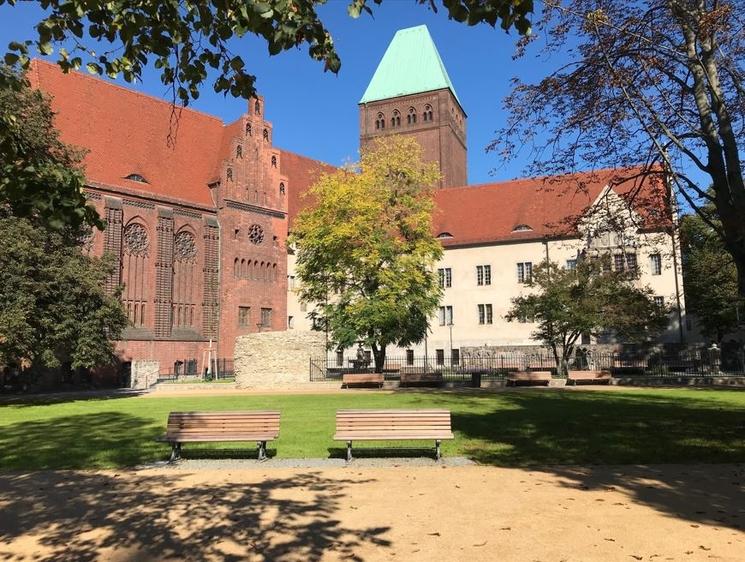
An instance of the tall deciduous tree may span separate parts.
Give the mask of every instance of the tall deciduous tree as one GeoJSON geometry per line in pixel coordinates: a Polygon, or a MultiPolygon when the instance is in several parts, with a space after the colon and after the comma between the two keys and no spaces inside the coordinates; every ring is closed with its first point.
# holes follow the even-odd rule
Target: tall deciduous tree
{"type": "Polygon", "coordinates": [[[334,344],[347,348],[360,341],[372,348],[377,371],[383,371],[387,346],[394,344],[405,346],[423,340],[428,326],[428,319],[438,305],[441,294],[434,272],[434,264],[442,255],[441,245],[432,233],[433,188],[439,177],[436,164],[422,162],[420,145],[413,139],[397,135],[380,139],[363,152],[358,169],[345,169],[322,177],[308,192],[316,204],[300,214],[294,227],[290,242],[297,245],[297,274],[300,281],[299,297],[304,301],[317,303],[317,318],[328,329],[334,344]]]}
{"type": "Polygon", "coordinates": [[[569,360],[573,354],[577,343],[583,334],[597,336],[606,331],[612,331],[622,341],[642,341],[664,328],[668,320],[666,310],[655,304],[651,290],[636,285],[634,276],[626,272],[603,271],[600,259],[580,259],[574,269],[562,268],[553,262],[543,262],[534,268],[532,277],[527,286],[534,291],[513,299],[513,305],[506,317],[507,321],[526,320],[536,321],[537,327],[531,336],[541,341],[552,350],[558,371],[565,376],[569,360]]]}
{"type": "Polygon", "coordinates": [[[114,358],[113,340],[118,339],[127,324],[127,317],[116,295],[108,295],[104,289],[104,282],[114,266],[103,259],[86,256],[79,245],[62,235],[31,224],[29,220],[0,216],[0,365],[29,361],[35,364],[52,367],[68,361],[72,368],[93,367],[110,363],[114,358]]]}
{"type": "MultiPolygon", "coordinates": [[[[726,250],[716,231],[698,215],[687,215],[681,218],[681,240],[684,284],[686,300],[686,311],[695,316],[704,334],[720,342],[725,335],[736,330],[745,320],[745,300],[738,293],[737,272],[731,256],[726,250]]],[[[703,208],[704,212],[713,210],[710,205],[703,208]]],[[[712,216],[710,222],[718,222],[712,216]]]]}
{"type": "MultiPolygon", "coordinates": [[[[645,162],[649,169],[663,167],[670,172],[677,193],[719,234],[737,269],[739,293],[745,297],[745,188],[741,158],[745,126],[745,12],[741,3],[734,0],[553,0],[544,2],[543,17],[534,27],[550,52],[561,48],[571,59],[538,83],[517,82],[505,105],[511,114],[508,125],[490,147],[510,157],[525,144],[534,150],[533,172],[563,173],[588,164],[626,169],[645,162]],[[718,221],[713,222],[701,207],[712,203],[718,221]]],[[[529,38],[520,46],[519,55],[527,53],[529,38]]]]}

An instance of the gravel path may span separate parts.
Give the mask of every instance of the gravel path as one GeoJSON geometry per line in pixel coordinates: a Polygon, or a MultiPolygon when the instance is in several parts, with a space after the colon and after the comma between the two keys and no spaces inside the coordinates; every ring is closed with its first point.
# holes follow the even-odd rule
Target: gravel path
{"type": "Polygon", "coordinates": [[[263,461],[251,459],[182,459],[174,463],[164,461],[136,467],[132,470],[140,470],[158,468],[193,472],[207,470],[250,470],[293,469],[358,468],[440,467],[459,467],[477,464],[465,457],[444,457],[439,462],[432,458],[422,457],[384,458],[362,457],[353,459],[352,463],[347,463],[344,459],[332,458],[289,459],[273,458],[263,461]]]}

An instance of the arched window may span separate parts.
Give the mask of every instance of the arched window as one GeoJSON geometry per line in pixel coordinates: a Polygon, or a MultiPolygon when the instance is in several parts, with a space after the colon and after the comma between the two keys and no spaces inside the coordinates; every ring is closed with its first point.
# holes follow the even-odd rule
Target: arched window
{"type": "Polygon", "coordinates": [[[233,171],[231,167],[228,167],[226,172],[226,176],[228,181],[232,181],[233,179],[233,171]]]}
{"type": "Polygon", "coordinates": [[[269,140],[269,133],[267,128],[263,129],[263,140],[268,142],[269,140]]]}
{"type": "Polygon", "coordinates": [[[375,123],[375,127],[377,130],[386,128],[385,127],[385,117],[383,113],[378,113],[376,119],[375,123]]]}
{"type": "Polygon", "coordinates": [[[282,182],[280,182],[279,187],[279,191],[280,195],[285,195],[286,191],[285,184],[282,182]]]}
{"type": "Polygon", "coordinates": [[[247,277],[247,271],[246,260],[241,258],[240,262],[240,266],[239,273],[238,277],[243,278],[247,277]]]}
{"type": "Polygon", "coordinates": [[[196,239],[193,233],[188,230],[181,230],[174,236],[173,257],[173,281],[172,290],[173,322],[176,327],[193,327],[196,307],[195,277],[196,271],[196,258],[197,252],[196,239]]]}
{"type": "Polygon", "coordinates": [[[123,268],[122,277],[124,288],[122,300],[130,321],[135,326],[143,326],[145,322],[148,295],[146,279],[147,263],[149,256],[149,237],[146,227],[135,219],[124,228],[123,235],[123,259],[122,264],[123,268]]]}
{"type": "Polygon", "coordinates": [[[254,279],[258,279],[258,273],[259,263],[256,259],[253,263],[253,269],[251,278],[254,279]]]}
{"type": "Polygon", "coordinates": [[[261,113],[261,109],[260,102],[257,100],[254,105],[254,110],[256,115],[260,115],[261,113]]]}
{"type": "Polygon", "coordinates": [[[400,112],[397,110],[393,110],[393,115],[391,119],[391,126],[394,127],[399,127],[401,123],[401,119],[400,112]]]}
{"type": "Polygon", "coordinates": [[[276,155],[272,155],[271,159],[271,163],[272,167],[277,167],[277,159],[276,155]]]}
{"type": "Polygon", "coordinates": [[[416,111],[413,107],[410,107],[408,111],[407,120],[408,125],[416,124],[417,120],[417,116],[416,111]]]}
{"type": "Polygon", "coordinates": [[[257,273],[258,273],[258,279],[262,281],[265,280],[264,274],[265,270],[265,264],[263,261],[260,263],[260,267],[257,273]]]}
{"type": "Polygon", "coordinates": [[[240,273],[240,268],[239,259],[236,257],[234,261],[234,277],[237,278],[240,276],[241,272],[240,273]]]}
{"type": "Polygon", "coordinates": [[[258,190],[255,190],[254,192],[254,196],[253,201],[256,203],[258,203],[259,195],[258,190]]]}
{"type": "Polygon", "coordinates": [[[433,113],[432,106],[428,104],[426,104],[424,110],[424,121],[432,121],[433,119],[433,113]]]}
{"type": "Polygon", "coordinates": [[[236,158],[242,158],[242,147],[241,145],[237,145],[236,150],[236,158]]]}
{"type": "Polygon", "coordinates": [[[252,125],[251,123],[247,123],[246,126],[246,135],[248,136],[252,136],[252,125]]]}
{"type": "Polygon", "coordinates": [[[277,265],[275,262],[272,267],[272,280],[275,281],[277,280],[277,265]]]}

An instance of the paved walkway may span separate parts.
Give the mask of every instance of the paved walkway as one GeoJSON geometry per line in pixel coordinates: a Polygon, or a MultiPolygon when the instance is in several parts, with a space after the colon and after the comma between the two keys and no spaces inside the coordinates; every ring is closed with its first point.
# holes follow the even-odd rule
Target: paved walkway
{"type": "Polygon", "coordinates": [[[352,462],[351,466],[308,469],[282,468],[267,464],[249,470],[239,466],[200,470],[190,467],[111,471],[66,471],[0,475],[0,560],[149,561],[161,560],[336,561],[543,561],[742,561],[745,550],[745,465],[680,466],[507,469],[476,466],[447,466],[374,468],[352,462]]]}

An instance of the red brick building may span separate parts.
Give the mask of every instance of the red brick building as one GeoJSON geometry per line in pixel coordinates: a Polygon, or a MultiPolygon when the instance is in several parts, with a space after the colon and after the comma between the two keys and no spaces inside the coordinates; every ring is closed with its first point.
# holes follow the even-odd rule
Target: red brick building
{"type": "Polygon", "coordinates": [[[181,362],[196,359],[191,369],[203,370],[207,351],[211,345],[213,357],[232,358],[235,336],[262,330],[286,329],[287,237],[287,214],[298,201],[288,194],[307,188],[324,164],[273,147],[272,124],[265,119],[264,99],[250,100],[247,112],[231,124],[191,109],[174,109],[170,103],[78,73],[63,74],[56,65],[35,60],[29,76],[32,85],[49,94],[63,141],[86,149],[87,195],[107,224],[105,232],[93,232],[89,250],[98,256],[106,252],[118,258],[119,268],[108,282],[108,287],[124,286],[122,298],[131,323],[117,347],[123,363],[140,359],[159,360],[161,372],[168,372],[181,362]]]}

